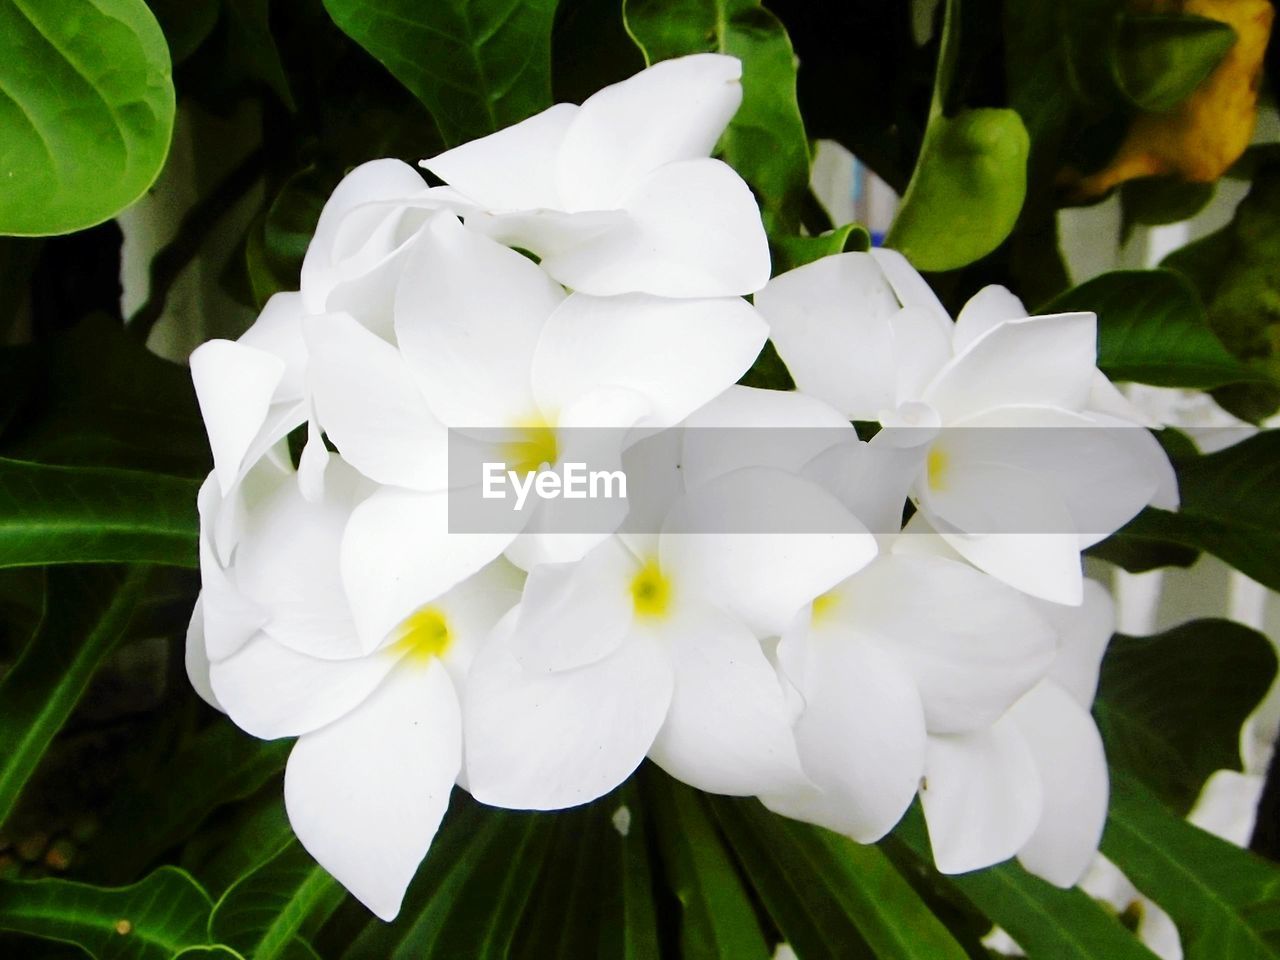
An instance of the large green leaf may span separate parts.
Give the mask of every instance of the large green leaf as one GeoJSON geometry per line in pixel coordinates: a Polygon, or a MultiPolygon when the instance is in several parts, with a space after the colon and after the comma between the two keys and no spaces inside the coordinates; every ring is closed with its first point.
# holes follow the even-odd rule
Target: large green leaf
{"type": "Polygon", "coordinates": [[[628,785],[591,804],[553,815],[553,833],[542,875],[512,943],[511,960],[574,960],[583,956],[605,960],[646,960],[659,955],[645,824],[634,786],[628,785]]]}
{"type": "Polygon", "coordinates": [[[0,927],[47,939],[76,944],[97,960],[167,960],[181,950],[206,943],[206,926],[211,906],[208,895],[184,872],[172,867],[162,867],[137,884],[121,888],[106,888],[58,879],[26,881],[0,881],[0,927]]]}
{"type": "Polygon", "coordinates": [[[935,878],[950,884],[992,921],[1008,932],[1032,960],[1155,960],[1155,956],[1119,923],[1118,919],[1080,889],[1061,890],[1032,875],[1014,862],[962,875],[940,878],[927,865],[932,859],[924,821],[918,805],[914,805],[892,835],[903,844],[935,878]]]}
{"type": "MultiPolygon", "coordinates": [[[[879,960],[964,960],[967,954],[879,848],[855,843],[837,834],[771,814],[757,803],[716,801],[719,816],[736,848],[743,848],[742,830],[749,830],[754,836],[745,846],[759,844],[770,849],[781,873],[765,881],[767,889],[788,881],[815,917],[835,914],[852,923],[872,955],[879,960]],[[725,813],[730,806],[735,807],[737,816],[725,813]]],[[[787,925],[793,922],[788,914],[774,914],[774,919],[792,943],[796,943],[787,925]]],[[[863,944],[850,939],[838,956],[855,956],[863,944]]],[[[755,883],[762,881],[759,865],[747,868],[755,883]]],[[[765,887],[757,887],[768,904],[765,887]]],[[[846,940],[836,939],[828,944],[844,944],[846,940]]]]}
{"type": "Polygon", "coordinates": [[[50,466],[0,458],[0,567],[72,563],[141,562],[195,567],[197,563],[196,481],[135,471],[104,468],[50,466]]]}
{"type": "Polygon", "coordinates": [[[462,957],[484,960],[506,956],[525,907],[540,877],[555,818],[540,813],[520,813],[479,807],[456,791],[449,813],[405,899],[399,918],[393,926],[373,920],[345,951],[345,960],[379,957],[388,960],[451,960],[462,957]]]}
{"type": "Polygon", "coordinates": [[[324,5],[337,25],[389,69],[429,109],[446,143],[452,145],[476,138],[527,118],[551,104],[550,66],[551,32],[557,0],[432,0],[324,0],[324,5]]]}
{"type": "Polygon", "coordinates": [[[0,796],[0,824],[5,820],[45,751],[82,696],[98,666],[126,630],[147,576],[144,568],[129,569],[65,567],[49,572],[47,615],[41,627],[24,654],[0,685],[0,796]]]}
{"type": "Polygon", "coordinates": [[[781,821],[753,800],[745,801],[709,797],[705,798],[742,867],[747,880],[782,935],[800,957],[840,957],[846,960],[872,960],[876,955],[858,925],[857,916],[836,890],[839,880],[815,868],[807,855],[783,833],[781,821]]]}
{"type": "Polygon", "coordinates": [[[1185,960],[1274,960],[1280,956],[1280,868],[1203,831],[1169,811],[1139,783],[1121,774],[1113,776],[1111,810],[1102,848],[1137,887],[1169,913],[1179,929],[1185,960]]]}
{"type": "Polygon", "coordinates": [[[1098,366],[1113,380],[1141,382],[1161,386],[1208,389],[1228,383],[1266,380],[1264,376],[1233,357],[1209,327],[1205,312],[1191,286],[1183,277],[1166,270],[1114,271],[1088,281],[1059,296],[1037,312],[1045,313],[1091,311],[1098,315],[1098,366]]]}
{"type": "Polygon", "coordinates": [[[294,841],[290,841],[268,861],[233,884],[216,903],[209,921],[209,940],[228,945],[254,960],[289,960],[306,955],[308,948],[299,945],[299,938],[304,945],[346,896],[343,888],[294,841]]]}
{"type": "Polygon", "coordinates": [[[801,213],[809,183],[810,160],[808,144],[796,97],[796,58],[785,29],[776,17],[756,0],[626,0],[624,9],[627,26],[650,63],[698,52],[719,52],[742,60],[743,102],[720,141],[725,160],[743,176],[758,196],[771,237],[799,233],[801,213]]]}
{"type": "Polygon", "coordinates": [[[689,960],[767,960],[772,953],[757,920],[754,907],[701,799],[692,789],[667,777],[652,777],[647,781],[646,800],[650,803],[655,819],[655,832],[665,866],[667,883],[681,905],[680,928],[681,956],[689,960]]]}
{"type": "Polygon", "coordinates": [[[1276,673],[1276,658],[1269,640],[1257,632],[1227,620],[1197,620],[1152,637],[1114,637],[1102,665],[1098,696],[1094,711],[1105,740],[1110,765],[1138,778],[1176,812],[1187,813],[1207,778],[1217,769],[1240,769],[1239,732],[1244,721],[1265,695],[1276,673]]]}
{"type": "Polygon", "coordinates": [[[1273,589],[1280,589],[1280,568],[1275,561],[1280,554],[1280,499],[1273,494],[1280,482],[1280,431],[1265,431],[1211,455],[1174,457],[1182,502],[1177,513],[1147,507],[1118,533],[1132,544],[1145,544],[1154,549],[1167,544],[1213,553],[1235,568],[1273,589]]]}
{"type": "Polygon", "coordinates": [[[191,477],[204,477],[212,467],[207,441],[188,366],[161,359],[128,334],[118,318],[93,314],[65,333],[28,345],[0,348],[0,381],[4,404],[13,410],[0,425],[0,455],[15,459],[66,465],[139,469],[191,477]]]}
{"type": "Polygon", "coordinates": [[[0,126],[5,132],[0,149],[0,234],[42,235],[72,232],[109,219],[144,193],[156,179],[166,159],[174,121],[175,103],[168,49],[160,27],[143,0],[0,0],[0,126]]]}
{"type": "Polygon", "coordinates": [[[1189,95],[1215,68],[1235,43],[1236,34],[1228,24],[1199,16],[1149,14],[1126,16],[1118,32],[1114,64],[1117,86],[1135,106],[1152,112],[1164,112],[1172,109],[1189,95]]]}
{"type": "Polygon", "coordinates": [[[292,743],[285,741],[262,741],[254,739],[224,720],[216,721],[190,739],[169,761],[151,770],[119,793],[105,817],[103,827],[82,868],[92,877],[116,881],[137,875],[162,853],[192,835],[216,807],[251,795],[282,770],[292,743]],[[145,833],[137,830],[138,823],[146,823],[145,833]]]}

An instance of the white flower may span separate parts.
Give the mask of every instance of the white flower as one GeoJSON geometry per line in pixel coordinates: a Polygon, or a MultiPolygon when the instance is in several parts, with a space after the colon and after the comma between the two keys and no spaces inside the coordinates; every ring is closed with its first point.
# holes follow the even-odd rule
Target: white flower
{"type": "Polygon", "coordinates": [[[1115,621],[1110,596],[1097,582],[1086,581],[1082,606],[1073,608],[1041,602],[1038,610],[1056,623],[1059,650],[1047,676],[1021,697],[1003,718],[986,731],[930,735],[920,793],[936,864],[942,873],[958,873],[985,867],[1016,855],[1025,868],[1060,887],[1070,887],[1079,881],[1095,858],[1105,821],[1109,794],[1108,772],[1102,742],[1090,712],[1096,688],[1099,665],[1115,621]]]}
{"type": "Polygon", "coordinates": [[[455,207],[465,215],[469,226],[539,255],[547,272],[572,289],[601,296],[637,292],[676,297],[708,297],[746,294],[762,288],[769,276],[769,254],[759,212],[749,188],[732,169],[709,155],[741,101],[741,63],[732,57],[703,53],[659,63],[624,81],[600,90],[581,105],[559,104],[507,129],[450,150],[422,163],[457,191],[455,207]]]}
{"type": "Polygon", "coordinates": [[[798,385],[854,419],[878,420],[887,427],[872,446],[914,448],[916,456],[904,481],[922,513],[958,552],[982,569],[1035,596],[1073,605],[1081,601],[1080,550],[1115,531],[1147,504],[1176,507],[1176,482],[1167,457],[1146,430],[1133,428],[1141,420],[1096,368],[1096,316],[1084,313],[1029,317],[1019,301],[1003,288],[987,287],[970,300],[954,325],[922,278],[894,251],[832,256],[777,277],[755,297],[777,347],[798,385]]]}
{"type": "Polygon", "coordinates": [[[473,655],[494,624],[519,597],[519,573],[500,560],[438,597],[428,597],[369,652],[362,651],[344,601],[338,561],[340,539],[351,511],[372,486],[335,458],[321,500],[304,499],[290,469],[265,460],[250,472],[233,500],[218,504],[208,498],[217,492],[211,479],[203,492],[205,526],[223,524],[236,544],[233,562],[225,567],[205,552],[205,588],[192,619],[187,646],[188,673],[199,692],[246,731],[261,738],[298,737],[285,770],[285,804],[294,833],[317,861],[378,916],[390,921],[397,913],[405,890],[432,841],[461,768],[462,733],[458,694],[473,655]],[[241,633],[232,649],[213,643],[215,621],[237,597],[258,612],[260,622],[241,633]]]}
{"type": "Polygon", "coordinates": [[[813,602],[784,633],[776,654],[781,670],[802,701],[794,726],[801,760],[814,787],[786,794],[764,794],[762,800],[777,812],[825,826],[864,842],[874,842],[891,829],[909,805],[925,773],[928,734],[983,736],[1045,674],[1054,653],[1054,631],[1021,594],[957,559],[908,552],[913,535],[903,535],[895,547],[813,602]]]}
{"type": "Polygon", "coordinates": [[[548,809],[588,802],[623,782],[646,755],[684,782],[715,793],[741,794],[798,789],[803,783],[783,691],[757,638],[778,632],[800,607],[862,565],[874,554],[874,541],[835,499],[805,480],[777,469],[748,467],[722,475],[676,499],[658,536],[630,541],[651,546],[634,552],[622,538],[611,538],[574,565],[544,565],[532,570],[520,605],[507,616],[473,666],[464,700],[468,787],[478,799],[504,807],[548,809]],[[738,533],[746,517],[771,514],[779,531],[822,529],[827,533],[738,533]]]}
{"type": "Polygon", "coordinates": [[[576,538],[536,532],[538,523],[555,528],[540,512],[556,506],[551,500],[522,515],[535,529],[512,546],[514,533],[449,533],[446,466],[449,454],[446,427],[497,448],[489,460],[512,462],[522,470],[562,462],[594,427],[614,428],[607,434],[619,447],[629,426],[669,427],[734,382],[752,363],[765,339],[765,327],[751,306],[739,298],[667,300],[641,294],[601,298],[566,293],[528,258],[462,226],[451,214],[433,216],[410,255],[394,306],[398,350],[355,321],[336,314],[306,324],[310,380],[321,424],[344,458],[367,476],[388,486],[356,509],[343,544],[343,567],[359,633],[368,649],[420,602],[464,578],[511,545],[511,556],[526,566],[546,559],[574,560],[607,534],[576,538]],[[503,442],[494,443],[493,430],[502,430],[503,442]]]}
{"type": "MultiPolygon", "coordinates": [[[[236,341],[214,339],[198,347],[190,358],[193,379],[209,439],[221,494],[226,497],[241,477],[281,438],[312,417],[307,377],[307,352],[302,332],[304,318],[341,312],[383,336],[391,336],[393,299],[404,257],[430,211],[425,205],[431,193],[416,170],[400,161],[385,158],[358,166],[339,183],[324,207],[302,265],[300,291],[279,293],[270,299],[253,325],[236,341]]],[[[324,449],[314,424],[302,469],[313,494],[324,462],[324,449]]]]}

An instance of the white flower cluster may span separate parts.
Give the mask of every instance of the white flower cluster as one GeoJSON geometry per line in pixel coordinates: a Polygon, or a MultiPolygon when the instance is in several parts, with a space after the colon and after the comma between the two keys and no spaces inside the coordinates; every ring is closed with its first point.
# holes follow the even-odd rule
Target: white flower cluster
{"type": "Polygon", "coordinates": [[[1108,801],[1105,758],[1089,709],[1112,620],[1108,596],[1082,577],[1080,549],[1121,526],[1147,503],[1176,504],[1172,470],[1152,437],[1139,418],[1096,368],[1094,315],[1030,316],[1007,290],[983,289],[954,322],[905,259],[889,250],[834,255],[770,280],[770,257],[755,198],[735,172],[709,154],[741,101],[738,61],[704,54],[658,64],[626,81],[424,162],[443,187],[392,159],[355,168],[328,200],[303,266],[300,292],[277,294],[242,339],[205,343],[190,359],[216,467],[200,493],[202,594],[190,627],[187,670],[201,695],[258,738],[297,737],[284,778],[288,817],[305,848],[379,917],[392,919],[458,785],[488,805],[549,810],[588,802],[618,787],[645,758],[703,791],[759,797],[770,809],[870,842],[886,834],[919,793],[939,869],[964,872],[1014,856],[1054,884],[1073,885],[1095,853],[1108,801]],[[571,459],[579,428],[610,427],[619,460],[639,439],[670,435],[671,473],[639,503],[652,522],[615,533],[563,532],[554,500],[543,502],[512,532],[457,532],[448,521],[450,438],[468,436],[524,470],[571,459]],[[685,441],[697,428],[769,427],[812,441],[712,450],[685,441]],[[783,392],[735,386],[771,337],[799,389],[783,392]],[[309,437],[295,468],[286,437],[305,424],[309,437]],[[871,442],[859,441],[851,419],[884,425],[871,442]],[[1099,454],[1115,433],[1141,439],[1099,454]],[[768,530],[740,522],[768,515],[768,530]]]}

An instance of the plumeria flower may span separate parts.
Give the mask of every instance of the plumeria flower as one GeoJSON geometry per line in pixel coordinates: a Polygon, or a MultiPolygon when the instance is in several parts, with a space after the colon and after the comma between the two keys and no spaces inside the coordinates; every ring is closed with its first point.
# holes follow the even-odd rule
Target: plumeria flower
{"type": "Polygon", "coordinates": [[[430,211],[427,207],[430,191],[415,169],[393,158],[367,162],[346,175],[325,204],[302,265],[300,291],[278,293],[269,300],[253,325],[236,341],[213,339],[196,348],[190,359],[193,379],[209,439],[221,494],[226,497],[242,476],[281,438],[310,419],[314,422],[301,473],[313,492],[326,457],[311,406],[307,378],[307,352],[303,336],[303,319],[339,312],[384,337],[392,337],[392,305],[404,257],[430,211]]]}
{"type": "Polygon", "coordinates": [[[577,558],[609,532],[583,538],[543,532],[557,526],[538,513],[556,507],[552,500],[519,516],[535,530],[516,541],[520,527],[488,533],[450,532],[447,460],[472,440],[492,451],[471,461],[502,461],[527,471],[573,459],[575,444],[596,440],[602,431],[620,450],[629,427],[660,428],[674,424],[730,385],[750,367],[765,339],[765,326],[750,305],[738,298],[669,300],[638,293],[604,299],[565,291],[530,259],[466,228],[447,212],[431,219],[410,255],[395,301],[396,348],[354,320],[335,315],[306,324],[309,376],[321,424],[344,458],[368,477],[386,485],[355,510],[343,546],[343,570],[359,633],[368,650],[424,596],[440,593],[505,550],[522,565],[577,558]],[[449,444],[447,428],[459,443],[449,444]]]}
{"type": "MultiPolygon", "coordinates": [[[[890,830],[905,812],[927,770],[927,750],[933,736],[984,736],[1006,711],[1043,677],[1053,658],[1055,631],[1027,597],[958,559],[889,550],[819,597],[789,625],[776,649],[781,672],[797,693],[800,705],[794,725],[801,761],[812,785],[786,793],[764,793],[761,798],[774,811],[824,826],[863,842],[874,842],[890,830]]],[[[916,538],[904,535],[894,546],[916,538]]]]}
{"type": "Polygon", "coordinates": [[[1002,287],[980,290],[953,323],[927,285],[899,253],[877,250],[826,257],[774,279],[754,300],[770,324],[772,338],[800,388],[826,401],[852,419],[880,421],[886,428],[871,444],[915,450],[905,484],[920,510],[956,550],[980,568],[1035,596],[1073,605],[1082,599],[1081,549],[1114,532],[1148,503],[1172,509],[1177,504],[1176,483],[1169,460],[1132,410],[1096,367],[1096,317],[1088,312],[1029,317],[1020,302],[1002,287]]]}
{"type": "Polygon", "coordinates": [[[674,776],[704,791],[739,795],[799,789],[806,783],[796,752],[784,692],[758,638],[778,633],[796,610],[868,561],[875,542],[835,498],[793,474],[771,468],[746,468],[730,472],[678,497],[648,551],[633,550],[621,537],[610,538],[574,565],[543,565],[531,571],[520,605],[507,615],[473,665],[464,699],[468,787],[483,802],[514,808],[552,809],[588,802],[619,785],[648,756],[674,776]],[[771,532],[744,533],[746,520],[765,513],[777,527],[771,532]]]}
{"type": "Polygon", "coordinates": [[[1083,603],[1075,608],[1040,602],[1040,612],[1054,622],[1058,637],[1057,653],[1046,677],[1024,694],[1001,719],[985,731],[930,735],[920,793],[936,864],[942,873],[958,873],[986,867],[1015,855],[1026,869],[1059,887],[1070,887],[1081,880],[1096,856],[1108,807],[1109,783],[1104,747],[1091,713],[1101,659],[1113,630],[1114,614],[1110,595],[1098,583],[1086,580],[1083,603]]]}
{"type": "MultiPolygon", "coordinates": [[[[235,554],[230,566],[204,570],[205,586],[188,633],[187,665],[194,687],[243,729],[260,738],[298,737],[285,770],[285,803],[292,828],[309,853],[376,915],[388,921],[397,915],[405,889],[434,837],[461,769],[462,734],[458,694],[472,658],[494,624],[519,597],[520,573],[504,561],[497,561],[441,595],[428,598],[383,637],[374,650],[363,652],[343,596],[338,554],[345,523],[373,486],[336,458],[329,462],[323,498],[312,502],[303,496],[289,468],[267,459],[251,470],[231,507],[235,554]],[[222,611],[228,589],[262,613],[261,624],[230,651],[213,643],[211,627],[222,611]],[[212,581],[223,583],[222,593],[209,588],[212,581]]],[[[205,510],[204,525],[226,524],[219,508],[205,510]]]]}
{"type": "Polygon", "coordinates": [[[740,61],[728,56],[700,54],[658,63],[623,82],[602,89],[579,106],[561,103],[509,128],[452,149],[422,163],[455,190],[455,205],[471,227],[540,256],[544,270],[571,289],[602,296],[638,292],[674,297],[738,296],[760,289],[768,279],[770,267],[767,243],[757,205],[748,187],[732,169],[709,155],[742,100],[740,61]]]}

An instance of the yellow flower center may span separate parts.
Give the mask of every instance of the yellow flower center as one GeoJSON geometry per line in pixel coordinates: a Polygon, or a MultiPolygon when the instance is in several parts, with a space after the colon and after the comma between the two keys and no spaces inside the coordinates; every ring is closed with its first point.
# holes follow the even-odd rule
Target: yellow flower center
{"type": "Polygon", "coordinates": [[[448,651],[453,639],[446,616],[438,607],[428,605],[421,608],[408,616],[397,630],[398,636],[390,648],[395,652],[422,662],[442,656],[448,651]]]}
{"type": "Polygon", "coordinates": [[[839,596],[833,592],[828,592],[818,596],[812,601],[811,610],[811,621],[816,622],[829,618],[835,609],[839,606],[840,600],[839,596]]]}
{"type": "Polygon", "coordinates": [[[539,416],[517,425],[515,429],[515,436],[503,446],[503,455],[508,468],[524,475],[538,471],[544,464],[553,465],[558,461],[558,446],[555,428],[539,416]]]}
{"type": "Polygon", "coordinates": [[[945,452],[935,447],[928,453],[926,463],[926,472],[928,485],[932,489],[940,490],[944,488],[949,464],[949,458],[945,452]]]}
{"type": "Polygon", "coordinates": [[[640,617],[653,618],[665,616],[669,611],[671,596],[671,582],[661,570],[656,560],[651,559],[646,562],[631,580],[630,589],[633,600],[635,614],[640,617]]]}

